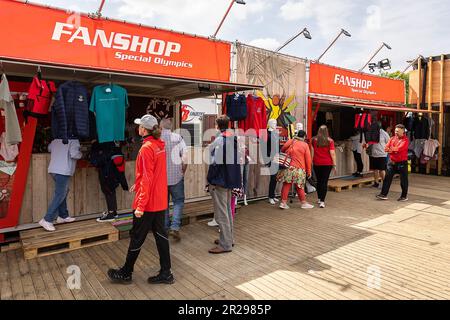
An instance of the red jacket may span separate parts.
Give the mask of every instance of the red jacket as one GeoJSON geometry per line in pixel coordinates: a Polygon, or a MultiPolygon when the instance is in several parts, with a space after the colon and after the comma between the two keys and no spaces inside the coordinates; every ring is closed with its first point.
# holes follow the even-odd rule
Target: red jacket
{"type": "Polygon", "coordinates": [[[167,176],[165,143],[160,139],[156,140],[152,136],[145,138],[142,146],[140,150],[136,161],[135,178],[135,197],[133,203],[133,209],[138,211],[149,212],[159,212],[167,209],[168,205],[168,189],[167,176]]]}
{"type": "Polygon", "coordinates": [[[408,137],[405,135],[401,138],[396,137],[398,136],[393,136],[386,145],[385,150],[387,152],[390,154],[390,160],[395,163],[403,162],[408,160],[408,155],[409,141],[408,137]]]}

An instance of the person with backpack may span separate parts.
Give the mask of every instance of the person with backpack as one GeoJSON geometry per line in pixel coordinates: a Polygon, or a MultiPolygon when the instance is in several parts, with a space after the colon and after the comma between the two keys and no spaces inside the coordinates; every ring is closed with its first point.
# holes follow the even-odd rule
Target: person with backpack
{"type": "Polygon", "coordinates": [[[233,220],[231,207],[232,191],[234,189],[242,187],[242,183],[239,150],[237,138],[229,128],[230,119],[225,114],[216,118],[216,124],[217,128],[220,132],[220,134],[209,147],[210,163],[207,176],[208,188],[213,200],[214,216],[220,230],[220,238],[214,242],[217,246],[208,251],[212,254],[221,254],[231,252],[234,245],[233,228],[233,220]]]}
{"type": "Polygon", "coordinates": [[[379,124],[380,138],[378,143],[369,145],[367,144],[364,145],[369,155],[370,163],[370,168],[374,173],[374,179],[375,181],[373,185],[374,188],[379,188],[380,184],[379,183],[381,177],[381,181],[384,181],[386,175],[387,163],[387,159],[388,153],[384,150],[390,138],[387,132],[381,128],[381,124],[379,124]]]}

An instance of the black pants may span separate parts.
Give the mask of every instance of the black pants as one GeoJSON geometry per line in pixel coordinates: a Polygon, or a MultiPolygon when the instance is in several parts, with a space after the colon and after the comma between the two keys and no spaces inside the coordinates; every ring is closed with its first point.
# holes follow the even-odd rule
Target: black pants
{"type": "Polygon", "coordinates": [[[137,218],[133,215],[133,226],[130,235],[130,243],[125,264],[123,268],[125,272],[129,273],[133,272],[135,263],[139,255],[141,249],[146,239],[148,233],[152,231],[154,236],[160,260],[161,273],[166,274],[170,273],[171,268],[171,264],[169,242],[166,230],[164,226],[165,220],[165,211],[159,212],[145,212],[141,218],[137,218]]]}
{"type": "Polygon", "coordinates": [[[363,165],[362,157],[361,153],[356,152],[358,151],[353,151],[354,158],[357,165],[357,173],[362,173],[364,168],[364,163],[363,165]]]}
{"type": "Polygon", "coordinates": [[[110,190],[112,189],[108,186],[108,182],[106,178],[99,172],[99,180],[102,192],[104,195],[106,200],[107,206],[109,212],[117,212],[117,206],[116,189],[110,190]]]}
{"type": "Polygon", "coordinates": [[[274,199],[275,198],[275,194],[277,183],[277,179],[276,181],[277,174],[270,176],[269,191],[269,197],[270,199],[274,199]]]}
{"type": "Polygon", "coordinates": [[[402,197],[406,198],[408,193],[408,164],[406,160],[405,162],[395,163],[390,162],[388,163],[386,176],[384,181],[381,194],[384,196],[388,195],[393,178],[395,174],[399,174],[401,181],[402,197]]]}
{"type": "Polygon", "coordinates": [[[328,183],[332,168],[332,166],[314,166],[314,171],[316,176],[317,182],[317,187],[318,199],[323,202],[325,202],[326,194],[327,196],[328,187],[328,183]]]}

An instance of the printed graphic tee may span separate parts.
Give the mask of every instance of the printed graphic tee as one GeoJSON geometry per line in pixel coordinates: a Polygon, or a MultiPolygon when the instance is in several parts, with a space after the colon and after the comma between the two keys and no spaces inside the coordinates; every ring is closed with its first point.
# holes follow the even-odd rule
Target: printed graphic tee
{"type": "Polygon", "coordinates": [[[92,94],[90,107],[90,111],[96,113],[96,122],[98,138],[99,143],[115,141],[125,141],[125,116],[126,110],[129,106],[128,97],[126,89],[118,85],[113,84],[111,85],[104,85],[95,87],[92,94]]]}

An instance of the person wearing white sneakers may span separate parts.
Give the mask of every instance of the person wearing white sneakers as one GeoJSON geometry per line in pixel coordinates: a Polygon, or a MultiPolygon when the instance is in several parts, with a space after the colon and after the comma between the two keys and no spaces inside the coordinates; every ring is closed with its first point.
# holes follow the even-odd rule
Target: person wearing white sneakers
{"type": "Polygon", "coordinates": [[[50,144],[48,148],[51,154],[51,158],[48,170],[55,182],[55,188],[52,201],[49,206],[45,217],[38,222],[46,231],[54,231],[56,230],[53,224],[54,221],[57,217],[57,223],[69,223],[75,221],[75,218],[70,217],[67,207],[67,201],[66,201],[69,190],[69,184],[71,176],[74,174],[77,160],[82,158],[79,141],[75,139],[71,139],[65,144],[62,139],[55,139],[50,144]]]}
{"type": "Polygon", "coordinates": [[[283,147],[281,151],[284,152],[291,157],[290,167],[279,172],[277,176],[277,180],[282,183],[283,183],[280,208],[283,209],[289,209],[287,203],[290,190],[293,184],[295,185],[302,209],[311,209],[315,207],[306,201],[306,195],[304,189],[306,178],[311,176],[311,169],[312,163],[310,150],[308,144],[304,141],[306,134],[303,130],[299,130],[295,138],[288,141],[283,147]]]}
{"type": "Polygon", "coordinates": [[[328,187],[328,183],[332,170],[336,175],[336,154],[334,141],[329,136],[327,125],[323,125],[319,128],[317,136],[312,139],[314,172],[315,172],[317,179],[317,192],[319,200],[319,208],[325,208],[325,203],[328,187]]]}

